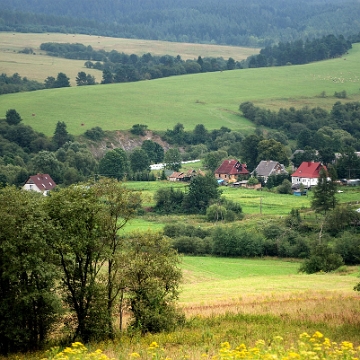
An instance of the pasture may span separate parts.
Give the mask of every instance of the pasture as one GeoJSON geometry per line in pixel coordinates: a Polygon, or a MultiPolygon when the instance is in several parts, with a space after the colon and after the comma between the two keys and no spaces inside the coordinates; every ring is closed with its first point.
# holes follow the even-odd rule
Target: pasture
{"type": "MultiPolygon", "coordinates": [[[[245,216],[243,220],[236,223],[244,229],[251,229],[256,228],[260,230],[274,220],[288,216],[292,209],[299,209],[302,218],[310,222],[317,222],[319,218],[311,209],[311,200],[313,195],[311,191],[305,196],[298,197],[291,195],[279,194],[265,190],[261,191],[257,191],[252,189],[239,188],[235,188],[230,187],[221,187],[222,195],[226,198],[240,204],[245,216]]],[[[166,224],[181,223],[185,221],[187,225],[199,226],[210,228],[216,226],[216,223],[208,222],[203,215],[168,214],[160,215],[156,213],[146,212],[145,214],[129,222],[123,230],[125,234],[135,230],[144,231],[150,230],[161,231],[166,224]]],[[[155,205],[154,195],[158,189],[170,187],[185,190],[187,183],[162,181],[154,182],[126,182],[126,187],[137,192],[141,192],[143,203],[143,207],[150,208],[155,205]]],[[[340,204],[346,204],[355,210],[360,207],[360,192],[358,187],[341,187],[342,193],[337,193],[336,198],[340,204]]]]}
{"type": "Polygon", "coordinates": [[[69,132],[74,135],[78,135],[95,126],[99,126],[104,130],[127,130],[137,123],[148,125],[150,130],[163,131],[172,127],[178,122],[182,123],[186,130],[192,130],[196,124],[204,124],[207,129],[213,129],[225,126],[241,132],[246,135],[254,130],[254,125],[242,117],[239,111],[239,104],[245,101],[252,101],[257,104],[273,109],[294,106],[315,105],[329,109],[338,99],[333,96],[334,92],[346,91],[348,95],[347,101],[355,101],[360,99],[360,69],[358,65],[360,58],[360,44],[355,44],[345,59],[339,58],[305,65],[238,70],[170,77],[161,79],[131,83],[76,87],[46,90],[28,93],[2,95],[0,99],[0,114],[5,114],[9,108],[14,108],[19,112],[25,123],[49,136],[53,134],[57,121],[65,121],[69,132]],[[324,91],[328,96],[323,98],[319,95],[324,91]]]}
{"type": "Polygon", "coordinates": [[[22,77],[26,76],[28,79],[35,80],[42,82],[49,76],[55,76],[60,72],[64,72],[71,80],[71,85],[76,86],[75,79],[79,71],[84,71],[94,76],[97,82],[101,82],[102,78],[102,71],[91,69],[86,69],[84,65],[85,60],[70,60],[54,57],[47,56],[45,52],[40,50],[40,45],[47,42],[66,43],[79,43],[86,46],[90,46],[95,50],[103,50],[109,52],[114,50],[128,54],[135,54],[140,56],[149,52],[153,55],[157,55],[162,56],[167,54],[175,57],[179,54],[183,60],[192,59],[196,59],[200,56],[205,57],[223,57],[225,60],[231,57],[237,61],[241,61],[251,55],[258,53],[260,49],[240,47],[183,43],[119,38],[73,34],[41,33],[42,34],[1,32],[0,43],[0,73],[6,73],[8,76],[18,72],[22,77]],[[30,48],[34,50],[35,55],[18,53],[25,48],[30,48]]]}

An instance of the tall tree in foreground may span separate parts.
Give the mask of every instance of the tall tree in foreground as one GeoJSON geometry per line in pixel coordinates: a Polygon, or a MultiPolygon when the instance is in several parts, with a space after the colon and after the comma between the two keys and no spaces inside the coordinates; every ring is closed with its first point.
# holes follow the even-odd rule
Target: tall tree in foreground
{"type": "Polygon", "coordinates": [[[86,342],[100,337],[100,335],[106,338],[108,334],[106,327],[108,323],[106,316],[106,303],[105,286],[96,280],[106,260],[105,245],[101,228],[102,207],[93,188],[86,184],[71,186],[53,194],[47,201],[46,209],[56,230],[56,232],[48,245],[53,249],[55,262],[59,267],[62,274],[62,279],[61,283],[64,300],[76,315],[77,325],[75,336],[86,342]]]}
{"type": "Polygon", "coordinates": [[[44,211],[43,205],[44,197],[38,193],[19,190],[14,187],[6,187],[0,190],[0,297],[0,353],[5,354],[9,352],[28,351],[38,349],[48,338],[60,307],[60,302],[55,290],[55,280],[56,272],[54,266],[47,261],[51,254],[51,250],[46,244],[46,240],[51,232],[51,225],[44,211]]]}
{"type": "Polygon", "coordinates": [[[134,234],[128,239],[128,250],[125,252],[127,261],[122,273],[125,279],[128,295],[128,302],[132,316],[130,326],[141,331],[142,333],[168,331],[173,330],[175,326],[184,321],[184,316],[175,308],[175,301],[178,297],[178,288],[180,284],[181,276],[181,271],[178,266],[180,262],[178,254],[172,247],[167,238],[158,233],[150,232],[134,234]]]}
{"type": "Polygon", "coordinates": [[[317,185],[313,189],[314,194],[313,199],[311,203],[311,207],[317,212],[326,214],[330,209],[334,209],[337,201],[335,196],[336,192],[336,182],[335,184],[336,176],[336,172],[333,167],[329,167],[328,170],[323,168],[320,170],[319,177],[317,185]]]}
{"type": "Polygon", "coordinates": [[[115,180],[105,179],[95,184],[86,183],[74,185],[55,193],[47,199],[47,210],[56,230],[56,234],[48,244],[54,251],[54,256],[62,274],[62,283],[64,298],[70,309],[76,314],[77,326],[74,337],[78,337],[85,341],[108,338],[112,338],[114,334],[113,323],[113,312],[114,302],[122,285],[116,282],[119,267],[116,267],[116,258],[122,243],[118,233],[135,214],[140,202],[140,196],[127,189],[115,180]]]}

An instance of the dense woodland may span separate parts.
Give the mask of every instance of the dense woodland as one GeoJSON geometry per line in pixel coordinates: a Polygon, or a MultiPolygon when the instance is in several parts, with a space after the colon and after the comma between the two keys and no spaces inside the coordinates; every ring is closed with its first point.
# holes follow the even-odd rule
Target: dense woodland
{"type": "Polygon", "coordinates": [[[0,31],[38,32],[72,32],[130,38],[136,38],[188,42],[195,42],[264,47],[273,44],[301,39],[306,40],[332,33],[346,36],[359,31],[360,5],[357,1],[347,0],[320,0],[315,2],[310,0],[296,1],[275,0],[270,3],[264,0],[248,1],[227,0],[220,2],[213,0],[188,0],[174,1],[156,0],[147,2],[127,0],[119,2],[110,0],[99,2],[92,0],[87,1],[85,7],[83,1],[60,0],[56,2],[49,2],[45,0],[3,0],[0,12],[0,31]]]}

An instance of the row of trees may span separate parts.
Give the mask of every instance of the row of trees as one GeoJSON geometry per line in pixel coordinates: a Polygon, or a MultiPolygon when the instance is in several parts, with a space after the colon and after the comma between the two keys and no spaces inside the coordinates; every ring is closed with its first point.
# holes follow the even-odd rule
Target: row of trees
{"type": "Polygon", "coordinates": [[[331,33],[348,35],[360,30],[358,20],[360,8],[356,2],[344,1],[336,5],[326,2],[316,3],[307,0],[300,3],[287,3],[280,0],[275,0],[270,4],[264,0],[256,0],[250,4],[244,0],[239,1],[225,0],[220,7],[216,0],[184,0],[180,2],[157,0],[145,5],[141,1],[105,2],[102,7],[94,0],[90,0],[85,8],[80,0],[63,0],[55,4],[49,4],[45,1],[5,0],[0,13],[1,21],[0,31],[43,32],[81,33],[119,37],[202,43],[223,44],[262,47],[282,41],[311,38],[331,33]]]}
{"type": "Polygon", "coordinates": [[[43,84],[33,80],[29,80],[29,79],[25,77],[21,77],[18,73],[14,73],[13,75],[9,76],[4,73],[0,74],[0,95],[4,94],[21,92],[26,91],[32,91],[39,90],[44,88],[43,84]]]}
{"type": "Polygon", "coordinates": [[[106,339],[114,337],[116,317],[120,316],[120,327],[123,312],[129,309],[131,314],[130,326],[143,332],[168,330],[183,320],[174,305],[181,273],[177,266],[179,258],[162,234],[154,233],[122,235],[121,230],[136,214],[141,202],[140,195],[129,190],[115,180],[103,180],[96,183],[83,183],[53,192],[47,198],[33,192],[21,191],[11,187],[0,189],[1,214],[0,219],[0,338],[0,353],[32,350],[38,348],[46,342],[55,326],[63,325],[64,336],[85,341],[106,339]],[[74,318],[73,322],[68,323],[68,318],[74,318]]]}
{"type": "Polygon", "coordinates": [[[319,61],[340,56],[346,53],[352,46],[351,41],[346,39],[341,35],[337,37],[333,35],[328,35],[318,39],[311,40],[307,39],[304,43],[303,39],[292,42],[283,43],[281,42],[276,45],[266,47],[260,50],[260,54],[255,56],[250,57],[247,61],[250,68],[273,66],[277,66],[305,64],[310,62],[319,61]]]}

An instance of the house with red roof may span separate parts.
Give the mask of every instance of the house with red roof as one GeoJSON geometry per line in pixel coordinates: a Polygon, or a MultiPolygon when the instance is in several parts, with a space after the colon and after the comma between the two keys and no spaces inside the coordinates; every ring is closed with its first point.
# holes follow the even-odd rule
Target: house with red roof
{"type": "Polygon", "coordinates": [[[224,160],[222,164],[215,171],[215,176],[218,181],[221,180],[228,182],[233,182],[237,181],[239,176],[247,177],[249,175],[249,171],[247,169],[246,164],[242,164],[238,161],[234,159],[226,159],[228,160],[224,160]]]}
{"type": "Polygon", "coordinates": [[[42,174],[38,173],[37,175],[30,176],[23,187],[24,190],[27,190],[39,192],[46,196],[49,192],[51,190],[56,186],[56,184],[49,174],[42,174]]]}
{"type": "Polygon", "coordinates": [[[300,166],[297,169],[291,176],[293,185],[300,184],[298,185],[303,184],[305,187],[309,188],[309,187],[317,185],[320,174],[321,169],[327,170],[326,167],[319,162],[302,162],[300,166]]]}

